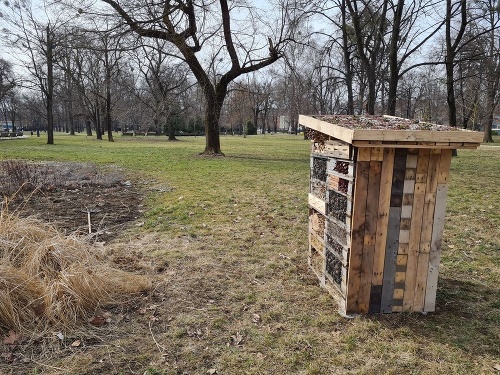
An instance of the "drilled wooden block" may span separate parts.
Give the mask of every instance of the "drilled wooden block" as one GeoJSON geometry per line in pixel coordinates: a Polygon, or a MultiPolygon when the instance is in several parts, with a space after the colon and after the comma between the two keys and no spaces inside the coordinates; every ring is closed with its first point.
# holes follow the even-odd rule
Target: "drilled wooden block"
{"type": "Polygon", "coordinates": [[[326,224],[326,218],[318,212],[314,210],[311,210],[309,218],[310,220],[311,227],[311,231],[315,233],[318,237],[323,238],[324,236],[326,224]]]}

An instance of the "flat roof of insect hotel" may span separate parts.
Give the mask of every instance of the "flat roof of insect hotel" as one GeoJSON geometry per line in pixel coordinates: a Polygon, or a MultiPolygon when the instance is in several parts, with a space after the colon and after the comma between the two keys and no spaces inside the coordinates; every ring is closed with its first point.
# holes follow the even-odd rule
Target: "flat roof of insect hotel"
{"type": "Polygon", "coordinates": [[[469,148],[476,149],[483,140],[483,133],[471,131],[449,126],[439,125],[421,121],[405,119],[392,116],[367,116],[345,115],[333,115],[311,116],[299,115],[299,123],[306,127],[358,147],[380,147],[403,148],[433,148],[448,149],[469,148]]]}

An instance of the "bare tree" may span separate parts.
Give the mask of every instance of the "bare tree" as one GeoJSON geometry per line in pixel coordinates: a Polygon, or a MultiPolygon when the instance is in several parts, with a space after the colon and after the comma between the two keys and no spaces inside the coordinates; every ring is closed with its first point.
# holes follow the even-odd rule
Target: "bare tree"
{"type": "Polygon", "coordinates": [[[389,3],[388,1],[368,3],[355,0],[346,0],[346,4],[349,11],[352,22],[357,50],[357,56],[360,60],[366,76],[368,89],[368,97],[366,107],[367,114],[375,114],[375,107],[377,95],[377,77],[379,77],[381,69],[381,64],[384,54],[384,39],[388,25],[387,24],[387,14],[389,3]]]}
{"type": "Polygon", "coordinates": [[[153,114],[153,120],[156,133],[161,132],[162,125],[168,125],[168,134],[169,140],[176,140],[174,122],[168,120],[175,118],[185,110],[182,100],[184,95],[191,85],[188,78],[188,71],[178,59],[173,58],[168,49],[167,42],[160,39],[156,39],[150,44],[142,44],[140,49],[135,50],[135,62],[141,77],[140,95],[138,96],[144,106],[148,107],[153,114]]]}
{"type": "Polygon", "coordinates": [[[456,127],[457,125],[457,115],[455,89],[455,75],[454,73],[456,60],[456,56],[461,45],[462,39],[469,21],[467,14],[467,4],[466,0],[461,0],[453,4],[452,0],[446,0],[445,31],[445,44],[446,48],[445,57],[446,81],[447,91],[447,99],[449,118],[449,125],[456,127]],[[458,12],[460,17],[455,37],[452,33],[452,24],[454,19],[454,15],[458,12]]]}
{"type": "Polygon", "coordinates": [[[0,57],[0,102],[4,100],[7,96],[14,88],[16,85],[15,78],[12,69],[12,65],[7,61],[0,57]]]}
{"type": "MultiPolygon", "coordinates": [[[[280,58],[284,47],[289,40],[294,24],[294,12],[293,3],[286,0],[281,0],[277,22],[265,22],[263,14],[258,14],[256,9],[243,2],[240,4],[236,2],[230,4],[227,0],[195,2],[191,0],[167,1],[158,2],[148,1],[138,7],[131,3],[124,3],[113,0],[100,0],[112,7],[115,13],[127,24],[130,29],[142,37],[162,39],[175,46],[181,59],[185,61],[203,90],[205,101],[205,120],[206,142],[204,155],[220,155],[219,121],[222,107],[230,83],[240,76],[260,69],[270,65],[280,58]],[[235,25],[232,21],[236,14],[242,19],[251,20],[245,25],[235,25]],[[205,56],[210,56],[208,64],[204,64],[205,56]],[[270,36],[273,29],[275,31],[274,38],[270,36]],[[269,35],[262,35],[262,30],[269,35]],[[198,55],[203,50],[204,56],[198,55]]],[[[277,8],[268,7],[268,13],[277,8]]]]}
{"type": "Polygon", "coordinates": [[[6,122],[11,121],[12,126],[12,130],[15,131],[15,119],[17,98],[15,90],[16,85],[15,78],[13,73],[11,64],[4,59],[0,58],[0,108],[2,112],[4,118],[6,122]]]}
{"type": "Polygon", "coordinates": [[[482,4],[482,8],[484,9],[487,34],[487,40],[485,53],[484,66],[487,72],[485,77],[486,111],[484,126],[484,142],[493,142],[492,133],[492,127],[494,119],[494,114],[500,100],[500,37],[498,27],[500,20],[500,13],[498,8],[499,4],[493,0],[485,0],[482,4]]]}
{"type": "Polygon", "coordinates": [[[33,79],[29,82],[23,82],[26,87],[33,89],[37,88],[42,95],[46,110],[47,132],[48,137],[47,144],[54,144],[54,88],[56,83],[54,79],[54,63],[61,46],[60,34],[58,30],[66,24],[67,20],[63,19],[64,13],[53,12],[50,7],[38,8],[28,0],[22,2],[4,3],[5,12],[2,12],[2,16],[10,26],[6,37],[11,47],[18,50],[22,56],[20,62],[33,79]]]}

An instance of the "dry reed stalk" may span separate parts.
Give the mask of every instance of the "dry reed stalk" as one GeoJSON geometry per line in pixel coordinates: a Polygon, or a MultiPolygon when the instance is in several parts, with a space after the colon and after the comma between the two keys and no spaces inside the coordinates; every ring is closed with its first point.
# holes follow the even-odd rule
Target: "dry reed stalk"
{"type": "Polygon", "coordinates": [[[41,314],[39,309],[44,303],[43,299],[45,294],[44,285],[35,277],[29,275],[21,269],[17,269],[9,265],[0,263],[0,326],[7,329],[20,329],[23,322],[36,322],[41,314]]]}

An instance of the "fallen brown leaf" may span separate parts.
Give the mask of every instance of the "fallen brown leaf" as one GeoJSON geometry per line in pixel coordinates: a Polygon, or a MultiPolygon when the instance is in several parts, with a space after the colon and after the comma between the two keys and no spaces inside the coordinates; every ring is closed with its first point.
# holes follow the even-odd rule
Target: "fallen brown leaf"
{"type": "Polygon", "coordinates": [[[6,345],[14,345],[18,343],[22,340],[22,335],[12,330],[9,331],[9,337],[8,335],[5,339],[4,337],[3,343],[6,345]]]}
{"type": "Polygon", "coordinates": [[[89,322],[90,324],[96,326],[96,327],[100,327],[106,324],[106,318],[105,318],[101,316],[95,316],[91,318],[90,317],[89,322]]]}
{"type": "Polygon", "coordinates": [[[32,307],[34,311],[36,316],[42,316],[44,314],[45,310],[45,305],[43,302],[38,304],[32,306],[32,307]]]}

